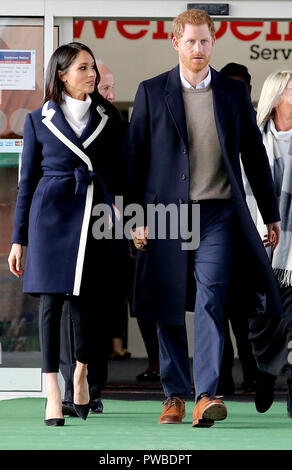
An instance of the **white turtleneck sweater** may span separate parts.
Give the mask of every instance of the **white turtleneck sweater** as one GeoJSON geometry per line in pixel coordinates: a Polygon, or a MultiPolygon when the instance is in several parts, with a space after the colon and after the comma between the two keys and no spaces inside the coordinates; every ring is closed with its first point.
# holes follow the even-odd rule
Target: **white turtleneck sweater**
{"type": "Polygon", "coordinates": [[[60,106],[64,114],[66,119],[71,127],[75,133],[77,137],[80,137],[83,131],[87,124],[89,118],[90,112],[90,106],[92,101],[90,96],[88,94],[85,101],[79,100],[72,97],[62,92],[62,97],[63,101],[61,102],[60,106]]]}

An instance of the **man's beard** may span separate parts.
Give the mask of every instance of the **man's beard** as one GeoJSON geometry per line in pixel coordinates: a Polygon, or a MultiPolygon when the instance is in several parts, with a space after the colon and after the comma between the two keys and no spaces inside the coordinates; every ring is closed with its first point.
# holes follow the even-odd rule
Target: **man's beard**
{"type": "Polygon", "coordinates": [[[195,62],[191,59],[193,58],[184,57],[183,56],[182,61],[186,68],[192,72],[197,73],[204,69],[208,64],[209,62],[209,57],[203,56],[192,56],[195,57],[200,57],[203,59],[202,60],[195,62]]]}

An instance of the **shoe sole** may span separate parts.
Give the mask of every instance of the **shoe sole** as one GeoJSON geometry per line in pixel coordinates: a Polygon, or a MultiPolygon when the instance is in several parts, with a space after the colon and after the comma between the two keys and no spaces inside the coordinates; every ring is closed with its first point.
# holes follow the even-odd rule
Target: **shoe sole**
{"type": "Polygon", "coordinates": [[[159,424],[182,424],[182,420],[185,416],[185,413],[184,413],[180,421],[174,421],[169,417],[167,417],[167,416],[161,419],[159,419],[159,424]]]}
{"type": "Polygon", "coordinates": [[[226,419],[227,415],[227,410],[225,405],[219,404],[210,404],[205,410],[202,417],[203,418],[193,419],[193,427],[202,427],[207,428],[213,426],[215,421],[218,421],[226,419]]]}
{"type": "Polygon", "coordinates": [[[45,423],[46,426],[51,427],[57,427],[64,426],[64,424],[49,424],[45,423]]]}
{"type": "Polygon", "coordinates": [[[176,421],[164,419],[163,420],[159,420],[159,424],[182,424],[182,421],[176,421]]]}
{"type": "Polygon", "coordinates": [[[208,428],[214,425],[214,420],[212,419],[203,418],[201,419],[193,420],[193,424],[192,425],[193,427],[197,427],[208,428]]]}
{"type": "Polygon", "coordinates": [[[218,404],[214,403],[216,404],[211,404],[205,409],[202,417],[204,419],[217,421],[226,419],[227,415],[227,410],[225,405],[223,404],[218,404]]]}

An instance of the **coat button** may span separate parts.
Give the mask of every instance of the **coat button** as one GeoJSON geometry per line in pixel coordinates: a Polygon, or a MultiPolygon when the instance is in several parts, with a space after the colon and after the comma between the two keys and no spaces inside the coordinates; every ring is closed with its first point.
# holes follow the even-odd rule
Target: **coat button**
{"type": "Polygon", "coordinates": [[[186,180],[187,178],[188,177],[184,174],[182,174],[181,177],[182,180],[186,180]]]}
{"type": "Polygon", "coordinates": [[[184,200],[182,199],[178,199],[179,204],[183,204],[184,202],[184,200]]]}
{"type": "Polygon", "coordinates": [[[185,154],[187,154],[187,149],[185,147],[183,150],[184,155],[185,154]]]}

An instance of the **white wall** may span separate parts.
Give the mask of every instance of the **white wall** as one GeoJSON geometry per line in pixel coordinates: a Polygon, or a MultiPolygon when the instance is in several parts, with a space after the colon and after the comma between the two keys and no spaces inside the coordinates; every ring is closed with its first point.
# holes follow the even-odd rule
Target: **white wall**
{"type": "MultiPolygon", "coordinates": [[[[116,101],[132,102],[138,86],[141,81],[159,74],[177,65],[177,52],[173,49],[171,41],[172,27],[172,21],[143,21],[139,24],[129,25],[121,21],[93,20],[86,21],[80,20],[75,22],[74,33],[75,40],[87,44],[93,51],[96,57],[100,59],[113,71],[116,83],[116,101]]],[[[247,26],[237,22],[215,21],[218,37],[210,64],[218,70],[229,62],[236,62],[246,65],[252,78],[252,101],[258,101],[263,82],[268,75],[276,69],[291,68],[292,58],[292,21],[265,21],[253,22],[247,26]]]]}
{"type": "MultiPolygon", "coordinates": [[[[70,17],[90,17],[113,18],[117,17],[124,18],[172,18],[184,10],[189,2],[180,0],[10,0],[9,2],[1,1],[0,8],[0,16],[39,16],[48,15],[70,17]]],[[[262,0],[258,1],[248,0],[229,0],[230,18],[289,18],[291,10],[291,0],[273,1],[275,0],[262,0]]],[[[220,1],[211,1],[202,0],[197,3],[227,3],[220,1]]]]}

